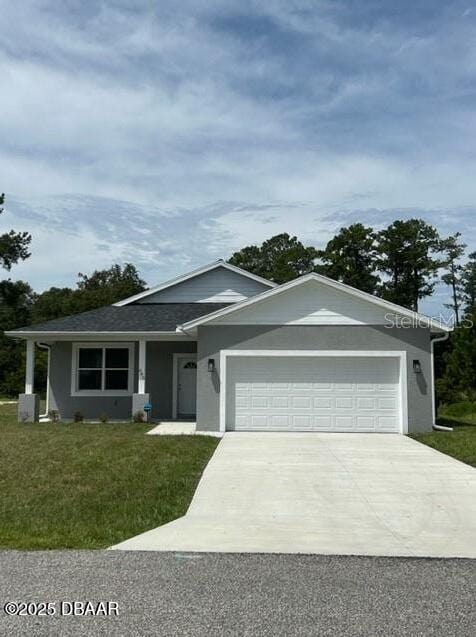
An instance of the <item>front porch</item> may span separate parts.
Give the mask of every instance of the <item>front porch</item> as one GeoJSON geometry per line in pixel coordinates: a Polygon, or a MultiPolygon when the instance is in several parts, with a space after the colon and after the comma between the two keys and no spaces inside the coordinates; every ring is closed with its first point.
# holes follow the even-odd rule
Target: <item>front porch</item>
{"type": "Polygon", "coordinates": [[[46,342],[29,339],[26,344],[25,392],[19,396],[18,409],[18,421],[23,422],[33,422],[52,418],[64,421],[79,419],[91,421],[128,421],[132,419],[155,422],[163,420],[195,420],[197,375],[196,340],[160,340],[145,339],[122,341],[62,340],[46,342]],[[45,414],[39,414],[39,395],[35,391],[35,355],[37,346],[48,350],[48,371],[45,414]]]}

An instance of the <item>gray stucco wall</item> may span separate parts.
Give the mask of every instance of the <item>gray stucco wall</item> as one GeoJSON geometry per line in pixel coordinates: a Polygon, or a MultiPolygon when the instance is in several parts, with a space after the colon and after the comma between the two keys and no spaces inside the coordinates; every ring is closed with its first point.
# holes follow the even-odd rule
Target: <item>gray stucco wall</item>
{"type": "Polygon", "coordinates": [[[430,332],[425,328],[389,328],[382,325],[370,326],[233,326],[204,326],[199,328],[198,338],[197,411],[197,428],[203,430],[219,430],[220,350],[224,349],[321,350],[405,350],[407,354],[409,432],[427,431],[432,429],[432,406],[430,332]],[[415,374],[412,369],[413,358],[420,360],[422,367],[422,374],[415,374]],[[210,374],[207,370],[208,358],[215,358],[216,373],[210,374]]]}
{"type": "MultiPolygon", "coordinates": [[[[106,413],[110,419],[130,420],[132,413],[132,396],[103,396],[91,397],[71,396],[72,342],[55,342],[51,348],[50,381],[50,409],[57,409],[63,419],[72,419],[76,411],[81,412],[86,419],[98,419],[101,413],[106,413]]],[[[146,355],[146,393],[149,393],[153,407],[152,418],[172,418],[172,379],[173,353],[190,353],[196,351],[196,342],[181,342],[158,341],[148,343],[146,355]]],[[[138,343],[135,343],[134,354],[134,392],[137,392],[138,343]]]]}
{"type": "MultiPolygon", "coordinates": [[[[128,396],[105,396],[91,397],[71,396],[72,343],[66,341],[58,342],[51,345],[50,376],[50,410],[57,409],[62,419],[72,419],[76,412],[81,412],[85,419],[98,419],[103,412],[111,419],[130,419],[132,408],[132,398],[128,396]]],[[[134,366],[137,371],[138,347],[134,346],[135,361],[134,366]]],[[[137,392],[137,380],[133,389],[137,392]]]]}

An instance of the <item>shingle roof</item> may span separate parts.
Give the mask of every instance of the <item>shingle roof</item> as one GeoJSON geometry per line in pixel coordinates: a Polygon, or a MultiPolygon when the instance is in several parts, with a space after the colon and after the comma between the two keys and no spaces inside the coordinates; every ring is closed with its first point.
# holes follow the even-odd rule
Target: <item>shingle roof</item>
{"type": "Polygon", "coordinates": [[[149,332],[174,331],[178,325],[213,312],[228,305],[221,303],[165,303],[161,304],[134,304],[120,307],[114,306],[108,306],[93,310],[13,330],[11,333],[32,332],[102,332],[149,332]]]}

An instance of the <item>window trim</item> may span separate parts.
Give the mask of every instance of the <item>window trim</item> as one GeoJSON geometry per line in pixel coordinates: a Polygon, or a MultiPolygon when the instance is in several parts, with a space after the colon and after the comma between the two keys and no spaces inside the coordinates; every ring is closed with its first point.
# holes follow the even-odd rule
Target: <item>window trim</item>
{"type": "MultiPolygon", "coordinates": [[[[128,342],[74,342],[72,345],[71,370],[71,396],[83,397],[120,396],[130,396],[133,394],[134,372],[135,354],[134,347],[134,343],[128,342]],[[78,390],[79,366],[79,350],[88,348],[95,349],[129,349],[128,388],[124,390],[108,390],[104,389],[96,390],[87,389],[83,390],[78,390]]],[[[102,377],[102,383],[104,383],[105,374],[103,370],[107,369],[103,366],[101,367],[102,377]]],[[[105,364],[105,355],[102,362],[105,364]]]]}

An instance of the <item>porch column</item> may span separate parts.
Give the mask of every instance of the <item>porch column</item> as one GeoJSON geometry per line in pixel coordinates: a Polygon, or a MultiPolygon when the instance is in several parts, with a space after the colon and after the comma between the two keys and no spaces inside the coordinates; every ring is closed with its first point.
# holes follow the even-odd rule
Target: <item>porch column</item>
{"type": "Polygon", "coordinates": [[[145,394],[146,372],[146,340],[139,340],[139,351],[138,368],[139,366],[138,375],[138,394],[145,394]]]}
{"type": "Polygon", "coordinates": [[[29,339],[26,344],[26,362],[25,385],[25,395],[33,394],[34,380],[35,351],[35,342],[29,339]]]}
{"type": "Polygon", "coordinates": [[[26,344],[26,360],[25,383],[25,393],[19,395],[18,404],[18,422],[37,422],[39,419],[39,396],[33,393],[34,387],[35,344],[35,341],[29,339],[26,344]]]}
{"type": "Polygon", "coordinates": [[[147,420],[150,416],[150,412],[144,411],[144,406],[150,402],[149,394],[145,392],[146,384],[146,355],[147,341],[142,338],[139,342],[138,369],[138,374],[137,393],[134,393],[132,397],[132,417],[134,421],[147,420]]]}

